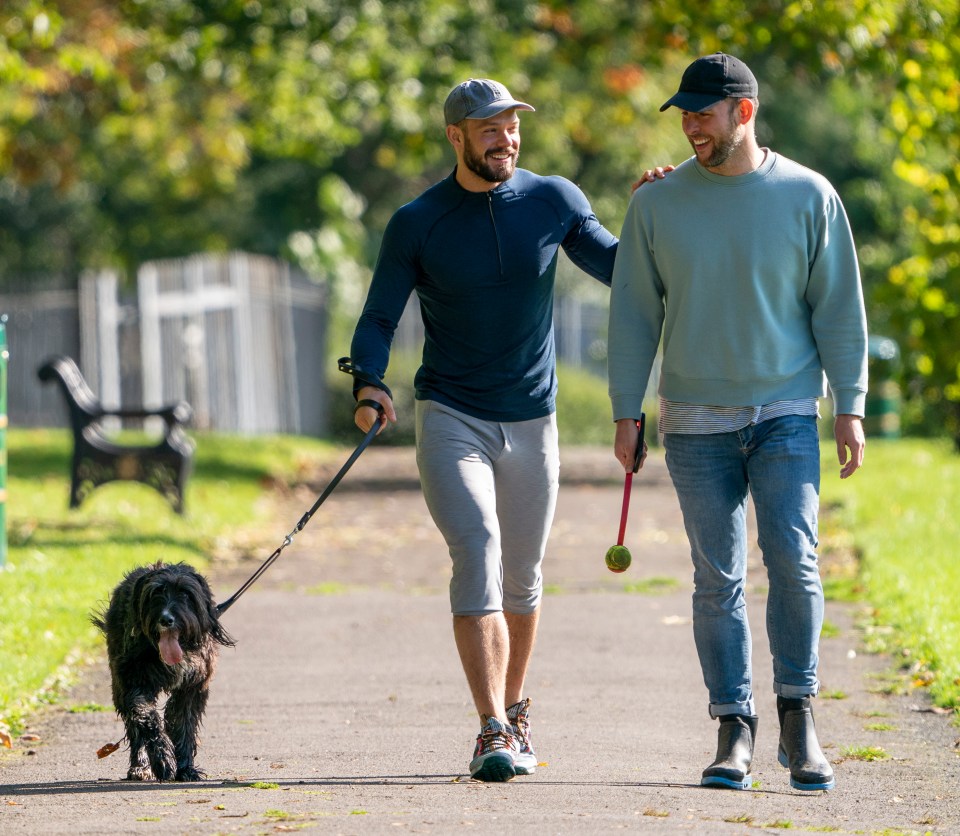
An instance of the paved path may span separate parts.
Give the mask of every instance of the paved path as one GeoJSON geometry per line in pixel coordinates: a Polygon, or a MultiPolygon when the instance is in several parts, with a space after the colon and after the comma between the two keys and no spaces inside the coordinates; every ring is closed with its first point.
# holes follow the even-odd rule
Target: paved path
{"type": "MultiPolygon", "coordinates": [[[[776,716],[763,623],[763,569],[753,554],[751,606],[760,725],[754,771],[756,789],[740,792],[701,789],[700,772],[713,758],[717,727],[710,720],[691,635],[689,558],[678,509],[661,460],[654,458],[635,481],[627,538],[635,563],[623,576],[606,572],[602,557],[617,533],[623,482],[605,451],[565,450],[561,496],[545,571],[548,589],[528,691],[533,700],[534,739],[541,765],[535,775],[504,784],[476,784],[465,775],[478,725],[453,646],[447,600],[448,560],[418,491],[409,451],[372,447],[264,578],[224,617],[239,646],[224,652],[213,688],[199,760],[209,779],[199,784],[131,784],[124,781],[124,751],[98,762],[94,751],[123,733],[112,711],[69,713],[61,707],[38,718],[32,730],[41,739],[0,758],[0,834],[251,834],[298,831],[352,834],[469,832],[570,834],[614,832],[726,834],[785,828],[852,833],[960,833],[960,733],[944,716],[924,710],[923,694],[884,695],[889,660],[863,654],[855,607],[830,603],[827,616],[835,631],[821,643],[824,690],[838,698],[817,700],[820,737],[838,775],[835,792],[806,794],[793,791],[776,760],[776,716]],[[843,758],[844,747],[882,747],[892,757],[873,762],[843,758]]],[[[66,705],[110,704],[105,663],[89,668],[66,705]]],[[[273,548],[317,495],[303,490],[285,500],[273,548]]],[[[227,597],[256,566],[256,561],[210,577],[220,599],[227,597]]]]}

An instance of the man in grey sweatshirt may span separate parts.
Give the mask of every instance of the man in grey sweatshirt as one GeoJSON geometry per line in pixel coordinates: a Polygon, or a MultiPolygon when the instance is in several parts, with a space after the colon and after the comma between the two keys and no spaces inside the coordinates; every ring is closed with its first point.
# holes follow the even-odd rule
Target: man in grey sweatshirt
{"type": "Polygon", "coordinates": [[[864,438],[861,422],[866,394],[867,329],[856,252],[845,212],[836,191],[822,176],[759,145],[754,132],[759,88],[751,69],[733,56],[718,53],[697,59],[683,74],[679,91],[660,108],[677,107],[694,155],[668,176],[635,191],[624,222],[612,283],[609,331],[609,386],[616,429],[615,456],[629,470],[637,442],[637,420],[652,366],[662,340],[659,429],[663,435],[667,465],[681,505],[694,566],[694,634],[712,716],[719,719],[717,758],[703,773],[702,785],[748,789],[757,723],[752,684],[751,639],[745,601],[747,497],[753,498],[762,554],[769,582],[767,626],[780,724],[779,762],[790,770],[791,786],[804,790],[832,789],[836,781],[817,739],[810,699],[818,693],[818,645],[823,616],[823,595],[816,554],[819,486],[818,398],[832,390],[837,448],[843,479],[853,474],[863,462],[864,438]]]}

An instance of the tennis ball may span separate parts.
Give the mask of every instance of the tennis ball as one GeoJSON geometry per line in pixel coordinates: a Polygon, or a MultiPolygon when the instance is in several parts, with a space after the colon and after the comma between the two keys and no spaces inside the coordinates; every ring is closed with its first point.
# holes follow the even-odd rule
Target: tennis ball
{"type": "Polygon", "coordinates": [[[606,565],[609,570],[616,573],[624,572],[631,564],[632,558],[630,552],[625,546],[619,545],[614,545],[606,552],[605,559],[606,565]]]}

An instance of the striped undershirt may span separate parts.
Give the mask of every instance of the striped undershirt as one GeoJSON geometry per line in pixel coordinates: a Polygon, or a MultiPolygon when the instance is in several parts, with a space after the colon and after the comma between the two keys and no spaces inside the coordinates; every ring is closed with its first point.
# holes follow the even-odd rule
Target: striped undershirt
{"type": "Polygon", "coordinates": [[[787,415],[819,416],[818,398],[804,398],[779,401],[760,406],[733,407],[704,405],[669,401],[660,397],[658,433],[703,434],[712,434],[738,431],[744,427],[787,415]]]}

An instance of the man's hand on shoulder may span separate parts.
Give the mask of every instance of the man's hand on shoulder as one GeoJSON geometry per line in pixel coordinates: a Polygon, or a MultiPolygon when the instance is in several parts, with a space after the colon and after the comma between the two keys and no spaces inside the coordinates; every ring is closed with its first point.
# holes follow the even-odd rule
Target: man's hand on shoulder
{"type": "Polygon", "coordinates": [[[641,186],[647,182],[652,182],[658,179],[664,179],[667,173],[672,172],[676,167],[671,164],[664,166],[659,166],[653,169],[646,170],[637,181],[632,184],[631,193],[635,192],[641,186]]]}

